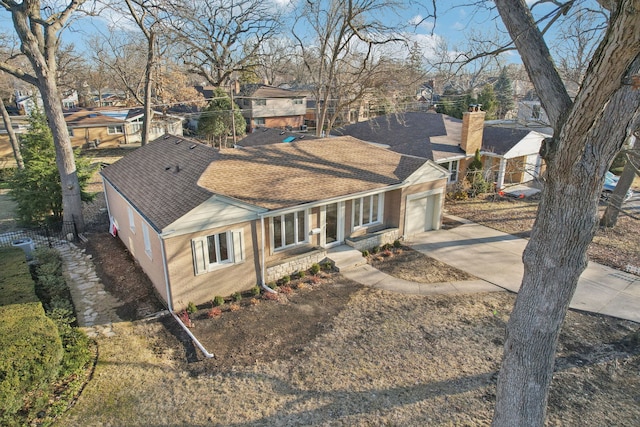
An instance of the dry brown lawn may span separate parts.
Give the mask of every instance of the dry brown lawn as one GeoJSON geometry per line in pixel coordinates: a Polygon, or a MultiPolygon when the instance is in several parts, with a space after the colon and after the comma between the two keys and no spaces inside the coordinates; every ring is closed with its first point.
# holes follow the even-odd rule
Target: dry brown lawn
{"type": "MultiPolygon", "coordinates": [[[[399,295],[359,286],[334,272],[311,284],[308,275],[301,286],[294,280],[291,293],[281,294],[278,301],[258,300],[256,304],[243,300],[238,311],[226,303],[221,316],[209,320],[205,306],[196,315],[194,332],[216,357],[205,360],[171,318],[115,324],[116,337],[99,339],[99,359],[92,379],[72,409],[60,420],[59,425],[176,426],[484,426],[489,425],[495,399],[495,381],[501,358],[504,330],[515,296],[509,293],[429,296],[399,295]]],[[[640,418],[640,334],[639,324],[570,310],[560,338],[557,363],[549,401],[547,426],[635,426],[640,418]]],[[[127,283],[134,287],[145,286],[144,277],[122,257],[108,263],[116,241],[106,234],[90,235],[91,247],[108,291],[126,292],[127,283]]],[[[493,212],[489,219],[523,233],[534,212],[530,205],[511,202],[480,209],[481,203],[447,206],[451,213],[477,220],[482,212],[493,212]]],[[[428,270],[440,268],[408,250],[395,258],[397,275],[414,270],[415,277],[433,277],[428,270]]],[[[133,298],[126,298],[126,313],[138,313],[148,297],[136,290],[133,298]]]]}

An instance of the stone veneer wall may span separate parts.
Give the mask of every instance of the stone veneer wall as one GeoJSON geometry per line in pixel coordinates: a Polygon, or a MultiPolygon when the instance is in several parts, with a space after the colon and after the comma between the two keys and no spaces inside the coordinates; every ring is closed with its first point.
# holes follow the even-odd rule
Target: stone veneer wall
{"type": "Polygon", "coordinates": [[[274,282],[286,275],[290,275],[299,271],[304,271],[310,268],[315,263],[319,264],[326,259],[326,250],[322,249],[318,249],[311,252],[306,253],[287,259],[285,262],[266,268],[266,272],[265,283],[274,282]]]}
{"type": "Polygon", "coordinates": [[[347,245],[351,246],[360,251],[369,250],[374,247],[394,242],[394,241],[399,239],[399,229],[396,228],[392,229],[388,229],[351,239],[347,238],[346,241],[347,245]]]}

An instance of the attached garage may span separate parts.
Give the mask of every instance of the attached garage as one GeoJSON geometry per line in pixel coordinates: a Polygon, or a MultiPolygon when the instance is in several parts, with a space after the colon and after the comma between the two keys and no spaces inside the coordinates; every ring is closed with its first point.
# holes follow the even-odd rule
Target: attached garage
{"type": "Polygon", "coordinates": [[[436,190],[416,194],[408,195],[406,203],[405,226],[405,234],[410,235],[439,228],[442,203],[442,190],[436,190]]]}

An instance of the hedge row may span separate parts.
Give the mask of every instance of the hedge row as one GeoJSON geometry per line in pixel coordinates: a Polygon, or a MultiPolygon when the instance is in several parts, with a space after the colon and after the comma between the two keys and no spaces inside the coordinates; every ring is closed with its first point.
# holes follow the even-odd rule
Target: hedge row
{"type": "Polygon", "coordinates": [[[62,261],[57,251],[45,248],[36,250],[35,255],[37,262],[30,273],[23,253],[19,248],[0,252],[0,425],[16,425],[33,424],[36,417],[38,425],[48,425],[67,408],[69,403],[80,389],[84,376],[80,374],[86,370],[92,359],[89,338],[75,326],[74,310],[67,285],[62,275],[62,261]],[[56,388],[55,384],[66,384],[66,391],[56,388]],[[56,398],[52,399],[55,388],[56,398]]]}
{"type": "Polygon", "coordinates": [[[62,342],[55,323],[46,314],[34,291],[34,283],[25,260],[25,256],[23,250],[11,248],[0,250],[0,425],[20,424],[15,416],[34,396],[41,395],[42,390],[48,389],[51,382],[57,378],[63,356],[62,342]]]}

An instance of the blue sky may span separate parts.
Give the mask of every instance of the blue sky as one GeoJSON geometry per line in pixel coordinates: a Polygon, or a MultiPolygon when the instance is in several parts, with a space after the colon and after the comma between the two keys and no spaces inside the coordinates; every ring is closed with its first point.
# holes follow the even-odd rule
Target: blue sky
{"type": "MultiPolygon", "coordinates": [[[[475,32],[493,40],[501,34],[506,37],[500,21],[491,1],[485,1],[481,8],[466,5],[473,2],[469,0],[439,0],[437,4],[438,10],[438,16],[436,21],[426,17],[432,13],[430,0],[421,0],[422,4],[410,0],[405,2],[406,8],[402,10],[396,11],[396,16],[384,18],[407,24],[421,23],[416,26],[408,25],[409,33],[404,33],[411,39],[417,41],[425,50],[428,57],[430,48],[434,46],[440,38],[446,40],[451,50],[462,48],[471,32],[475,32]]],[[[75,31],[66,30],[62,35],[64,43],[73,43],[78,47],[82,47],[90,34],[96,32],[96,28],[106,21],[107,16],[103,13],[101,18],[85,19],[78,20],[74,25],[75,31]]],[[[8,12],[0,11],[0,28],[5,32],[12,29],[12,25],[8,12]]],[[[298,0],[269,0],[274,2],[280,10],[293,7],[298,0]]],[[[509,62],[519,62],[519,58],[516,53],[509,53],[505,59],[509,62]]],[[[541,12],[550,10],[550,7],[533,9],[538,11],[537,16],[541,12]]],[[[595,4],[595,0],[583,0],[591,3],[595,4]]],[[[528,0],[529,4],[534,0],[528,0]]]]}

